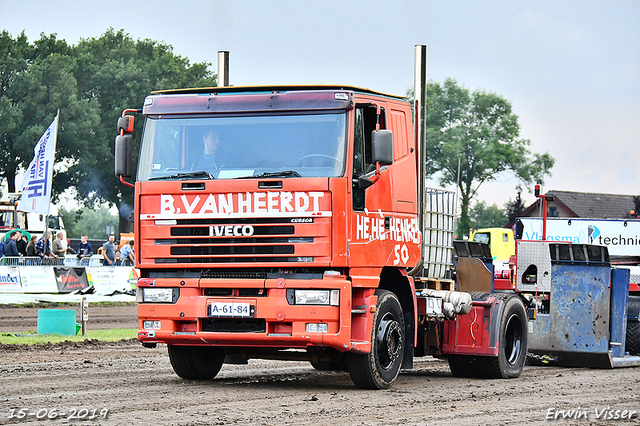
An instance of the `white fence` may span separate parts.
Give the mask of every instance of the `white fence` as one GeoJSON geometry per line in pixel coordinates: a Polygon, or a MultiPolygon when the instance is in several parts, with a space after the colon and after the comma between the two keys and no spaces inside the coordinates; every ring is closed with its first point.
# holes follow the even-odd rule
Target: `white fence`
{"type": "MultiPolygon", "coordinates": [[[[51,258],[42,258],[38,256],[31,257],[18,256],[14,257],[5,256],[0,259],[0,265],[5,266],[66,266],[75,267],[98,266],[103,266],[103,258],[98,256],[86,257],[79,259],[75,257],[51,258]]],[[[129,260],[117,262],[114,266],[133,266],[132,262],[129,260]]]]}
{"type": "Polygon", "coordinates": [[[26,257],[17,259],[5,258],[8,264],[0,264],[0,298],[11,293],[16,294],[68,294],[80,292],[87,292],[98,295],[110,295],[116,293],[130,293],[137,285],[138,271],[131,266],[92,266],[89,262],[87,266],[70,262],[78,259],[53,259],[51,263],[47,260],[26,257]],[[14,260],[14,264],[9,263],[14,260]]]}

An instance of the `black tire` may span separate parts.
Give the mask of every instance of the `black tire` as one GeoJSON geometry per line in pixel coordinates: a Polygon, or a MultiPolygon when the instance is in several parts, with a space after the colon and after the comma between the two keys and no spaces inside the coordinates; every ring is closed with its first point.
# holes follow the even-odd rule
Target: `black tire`
{"type": "Polygon", "coordinates": [[[484,301],[490,296],[495,296],[495,294],[491,294],[482,292],[469,292],[469,293],[471,296],[472,300],[480,301],[484,301]]]}
{"type": "Polygon", "coordinates": [[[347,366],[345,360],[341,359],[342,360],[328,361],[309,361],[313,368],[319,371],[347,371],[347,366]]]}
{"type": "Polygon", "coordinates": [[[627,324],[626,339],[626,343],[625,350],[632,354],[640,354],[640,321],[628,320],[627,324]]]}
{"type": "Polygon", "coordinates": [[[512,378],[519,377],[522,373],[527,356],[527,317],[523,302],[518,297],[513,295],[496,293],[491,295],[498,299],[503,300],[505,304],[500,321],[499,336],[499,349],[497,357],[478,357],[478,377],[490,379],[499,378],[512,378]]]}
{"type": "Polygon", "coordinates": [[[209,380],[214,378],[220,370],[224,361],[225,355],[223,349],[216,347],[194,346],[184,346],[168,345],[168,351],[171,365],[175,373],[184,380],[209,380]]]}
{"type": "Polygon", "coordinates": [[[475,356],[461,355],[451,355],[447,358],[451,372],[454,377],[477,378],[479,375],[479,371],[478,362],[479,358],[475,356]]]}
{"type": "Polygon", "coordinates": [[[374,326],[372,332],[372,341],[371,352],[367,354],[348,353],[348,370],[352,380],[358,388],[367,389],[384,389],[389,388],[398,376],[403,360],[406,341],[404,317],[401,305],[395,294],[385,290],[376,290],[378,298],[374,320],[374,326]]]}

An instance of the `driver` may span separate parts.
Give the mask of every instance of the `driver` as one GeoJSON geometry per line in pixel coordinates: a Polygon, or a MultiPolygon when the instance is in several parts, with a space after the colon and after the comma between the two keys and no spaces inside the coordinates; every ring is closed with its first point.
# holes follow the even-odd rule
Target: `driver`
{"type": "Polygon", "coordinates": [[[212,128],[204,133],[203,138],[203,150],[195,162],[192,168],[193,171],[206,171],[216,176],[218,175],[219,169],[216,162],[216,156],[219,145],[219,140],[218,135],[212,128]]]}

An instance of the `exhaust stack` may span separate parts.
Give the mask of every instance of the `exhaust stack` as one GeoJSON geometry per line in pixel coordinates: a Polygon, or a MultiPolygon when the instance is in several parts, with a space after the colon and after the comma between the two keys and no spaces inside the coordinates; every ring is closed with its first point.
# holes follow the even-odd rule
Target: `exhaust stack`
{"type": "Polygon", "coordinates": [[[218,87],[222,87],[229,86],[229,51],[218,51],[218,75],[217,81],[218,87]]]}
{"type": "MultiPolygon", "coordinates": [[[[426,175],[426,138],[425,132],[427,84],[427,45],[415,45],[414,50],[414,117],[414,127],[418,157],[418,221],[418,225],[421,232],[426,229],[425,216],[426,202],[425,197],[426,175]]],[[[422,241],[422,257],[420,261],[409,273],[411,275],[421,275],[424,263],[425,243],[425,239],[423,234],[422,241]]]]}

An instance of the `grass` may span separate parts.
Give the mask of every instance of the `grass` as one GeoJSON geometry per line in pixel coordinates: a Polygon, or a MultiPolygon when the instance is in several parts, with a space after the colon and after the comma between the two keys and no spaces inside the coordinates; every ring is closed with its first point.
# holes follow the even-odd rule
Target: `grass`
{"type": "Polygon", "coordinates": [[[64,342],[65,341],[80,342],[86,339],[91,340],[95,340],[108,342],[132,339],[137,338],[138,329],[112,329],[108,330],[87,330],[85,337],[80,333],[74,336],[54,334],[38,334],[33,330],[28,330],[23,333],[0,333],[0,344],[25,344],[29,345],[64,342]]]}

